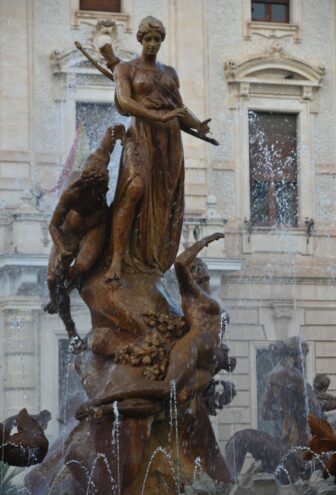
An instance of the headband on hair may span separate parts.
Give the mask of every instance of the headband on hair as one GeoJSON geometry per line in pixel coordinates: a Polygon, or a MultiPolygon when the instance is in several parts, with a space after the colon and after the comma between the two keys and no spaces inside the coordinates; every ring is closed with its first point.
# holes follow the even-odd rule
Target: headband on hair
{"type": "Polygon", "coordinates": [[[165,29],[162,22],[154,17],[150,16],[147,16],[140,22],[137,34],[137,38],[139,42],[142,42],[144,35],[151,31],[158,31],[162,37],[162,41],[165,39],[166,33],[165,29]]]}

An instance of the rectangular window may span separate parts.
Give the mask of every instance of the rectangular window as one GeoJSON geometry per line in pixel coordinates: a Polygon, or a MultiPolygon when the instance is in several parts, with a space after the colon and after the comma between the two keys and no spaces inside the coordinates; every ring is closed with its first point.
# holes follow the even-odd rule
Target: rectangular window
{"type": "Polygon", "coordinates": [[[112,125],[116,117],[115,105],[108,103],[82,102],[76,102],[76,129],[81,125],[84,126],[88,139],[90,151],[91,150],[95,149],[98,145],[107,127],[112,125]]]}
{"type": "Polygon", "coordinates": [[[250,171],[250,199],[251,221],[253,225],[266,226],[282,225],[296,227],[298,220],[297,168],[297,133],[296,124],[297,118],[295,114],[272,113],[249,111],[249,149],[250,171]]]}
{"type": "Polygon", "coordinates": [[[251,7],[251,17],[252,21],[266,22],[285,23],[289,23],[289,0],[252,0],[251,7]]]}
{"type": "Polygon", "coordinates": [[[80,0],[80,10],[96,11],[113,12],[121,12],[121,0],[80,0]]]}

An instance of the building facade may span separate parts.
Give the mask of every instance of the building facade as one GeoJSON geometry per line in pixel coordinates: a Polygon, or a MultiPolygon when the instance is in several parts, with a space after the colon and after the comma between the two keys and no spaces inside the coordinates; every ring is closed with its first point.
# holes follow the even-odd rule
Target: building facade
{"type": "MultiPolygon", "coordinates": [[[[226,334],[229,345],[239,364],[230,378],[236,385],[237,397],[213,420],[221,445],[238,429],[261,426],[260,409],[262,391],[260,378],[268,367],[267,349],[271,342],[299,334],[308,343],[310,350],[306,365],[309,382],[318,371],[331,375],[331,391],[336,391],[336,310],[335,306],[336,194],[336,93],[336,6],[334,0],[125,0],[118,1],[70,0],[3,0],[0,4],[0,192],[0,341],[0,392],[1,396],[0,417],[10,416],[24,405],[33,412],[46,408],[54,413],[48,432],[54,438],[60,428],[56,419],[73,377],[66,372],[72,367],[66,353],[66,334],[58,317],[46,315],[41,308],[47,302],[46,269],[51,243],[47,226],[65,173],[78,164],[106,126],[116,120],[113,84],[88,63],[73,44],[77,39],[97,58],[100,44],[111,41],[121,59],[128,60],[141,51],[135,35],[139,21],[148,14],[158,17],[166,25],[167,36],[160,53],[161,61],[176,68],[185,102],[201,120],[212,116],[211,129],[220,146],[214,147],[188,136],[184,137],[186,172],[186,212],[181,247],[204,235],[219,230],[225,232],[225,239],[203,252],[211,273],[213,290],[230,313],[231,322],[226,334]]],[[[73,295],[72,309],[80,333],[84,335],[90,330],[89,313],[77,295],[73,295]]],[[[116,161],[111,160],[111,178],[116,176],[116,161]]]]}

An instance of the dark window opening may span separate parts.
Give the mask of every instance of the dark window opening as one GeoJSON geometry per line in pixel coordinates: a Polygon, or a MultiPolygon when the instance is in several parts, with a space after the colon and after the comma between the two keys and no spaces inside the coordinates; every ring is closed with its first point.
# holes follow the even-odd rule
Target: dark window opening
{"type": "Polygon", "coordinates": [[[96,149],[107,127],[112,125],[116,118],[117,113],[113,104],[106,103],[84,102],[76,102],[76,128],[83,126],[86,132],[90,150],[96,149]]]}
{"type": "Polygon", "coordinates": [[[298,193],[297,170],[297,139],[296,122],[297,118],[295,114],[270,113],[249,111],[249,149],[250,171],[250,201],[251,221],[252,225],[267,226],[282,225],[296,227],[298,222],[298,193]]]}
{"type": "Polygon", "coordinates": [[[285,23],[289,23],[289,0],[253,0],[251,6],[251,17],[252,21],[266,22],[285,23]]]}
{"type": "Polygon", "coordinates": [[[95,11],[113,12],[116,13],[121,12],[121,0],[80,0],[80,10],[95,11]]]}

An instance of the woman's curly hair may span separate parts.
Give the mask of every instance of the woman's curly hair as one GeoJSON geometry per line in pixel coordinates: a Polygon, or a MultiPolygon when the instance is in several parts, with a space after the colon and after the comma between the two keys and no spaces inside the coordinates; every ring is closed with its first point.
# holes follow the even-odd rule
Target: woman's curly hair
{"type": "Polygon", "coordinates": [[[108,184],[109,178],[108,172],[105,167],[104,167],[98,162],[93,162],[82,171],[81,176],[81,181],[84,187],[93,187],[108,184]]]}
{"type": "Polygon", "coordinates": [[[162,22],[154,17],[150,16],[147,16],[140,22],[137,33],[137,40],[141,43],[144,36],[149,32],[154,30],[159,32],[162,38],[162,41],[164,41],[166,35],[166,31],[162,22]]]}

